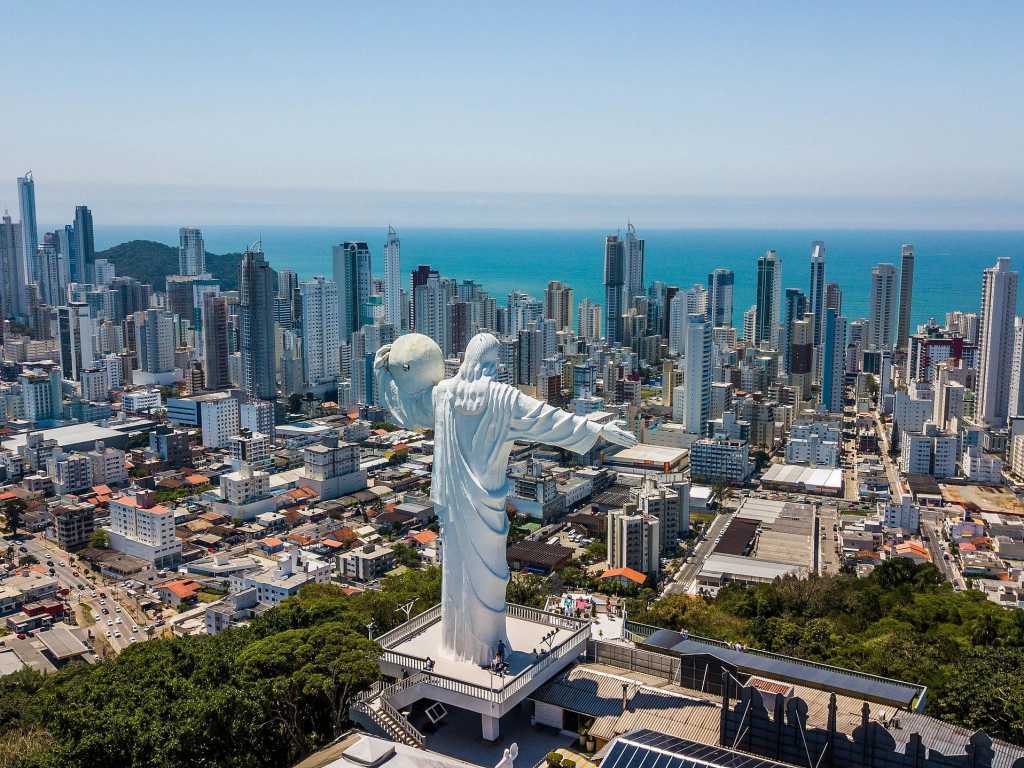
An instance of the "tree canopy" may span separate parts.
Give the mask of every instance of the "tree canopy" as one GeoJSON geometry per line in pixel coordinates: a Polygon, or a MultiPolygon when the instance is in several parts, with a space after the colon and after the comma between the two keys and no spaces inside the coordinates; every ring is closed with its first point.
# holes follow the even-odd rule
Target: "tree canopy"
{"type": "Polygon", "coordinates": [[[366,625],[372,621],[379,633],[405,620],[399,606],[413,599],[416,614],[440,600],[440,573],[433,568],[386,579],[384,591],[368,591],[350,596],[333,584],[307,585],[300,594],[263,614],[246,627],[229,629],[215,636],[156,639],[130,646],[117,657],[94,665],[72,665],[47,678],[31,671],[0,678],[0,765],[38,768],[123,766],[127,768],[170,768],[184,765],[233,768],[289,765],[331,740],[344,728],[352,697],[378,678],[377,645],[367,638],[366,625]]]}

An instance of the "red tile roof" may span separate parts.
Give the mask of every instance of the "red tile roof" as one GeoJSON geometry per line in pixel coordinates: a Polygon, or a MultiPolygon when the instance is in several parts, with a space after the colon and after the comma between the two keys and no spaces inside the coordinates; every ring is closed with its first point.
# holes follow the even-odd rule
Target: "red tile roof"
{"type": "Polygon", "coordinates": [[[434,531],[428,530],[423,530],[410,534],[409,538],[424,546],[430,545],[437,540],[438,536],[434,531]]]}
{"type": "Polygon", "coordinates": [[[602,579],[618,577],[623,577],[641,585],[646,582],[646,576],[643,574],[631,568],[625,567],[620,568],[608,569],[601,576],[602,579]]]}

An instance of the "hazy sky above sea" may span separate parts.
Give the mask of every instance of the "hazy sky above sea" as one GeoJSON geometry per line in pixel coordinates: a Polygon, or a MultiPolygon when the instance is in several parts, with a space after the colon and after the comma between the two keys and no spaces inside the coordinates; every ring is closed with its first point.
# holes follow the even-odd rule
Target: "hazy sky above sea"
{"type": "Polygon", "coordinates": [[[107,224],[400,224],[406,226],[615,226],[629,216],[647,226],[1024,228],[1024,48],[1024,4],[1016,2],[706,3],[347,3],[345,2],[8,3],[3,9],[0,206],[17,210],[15,176],[34,170],[40,221],[69,221],[73,204],[84,202],[107,224]]]}

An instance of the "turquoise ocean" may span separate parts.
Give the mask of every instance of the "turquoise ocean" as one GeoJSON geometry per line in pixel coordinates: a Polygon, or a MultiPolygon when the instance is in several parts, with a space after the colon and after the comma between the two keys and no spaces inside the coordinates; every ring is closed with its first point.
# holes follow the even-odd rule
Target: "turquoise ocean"
{"type": "MultiPolygon", "coordinates": [[[[851,319],[867,316],[871,266],[883,261],[899,265],[900,245],[912,242],[916,252],[912,321],[916,325],[951,310],[977,311],[979,305],[982,270],[1001,256],[1011,256],[1016,269],[1024,268],[1024,231],[747,230],[737,229],[645,230],[638,224],[638,234],[646,240],[646,280],[685,286],[706,282],[708,272],[719,266],[735,271],[733,324],[742,324],[742,312],[754,302],[757,256],[774,248],[783,259],[783,286],[808,290],[810,245],[816,239],[826,242],[826,280],[842,286],[844,314],[851,319]]],[[[585,297],[603,303],[602,270],[603,237],[613,230],[400,229],[402,269],[407,274],[419,264],[429,264],[446,277],[477,280],[502,304],[510,291],[520,290],[542,299],[545,283],[556,278],[574,287],[576,302],[585,297]]],[[[207,250],[214,253],[240,251],[259,238],[273,268],[295,270],[303,279],[318,274],[331,275],[331,246],[346,240],[366,240],[370,245],[375,276],[383,273],[382,253],[387,227],[260,227],[202,226],[207,250]]],[[[165,226],[96,226],[97,250],[131,239],[147,239],[177,245],[177,228],[165,226]]]]}

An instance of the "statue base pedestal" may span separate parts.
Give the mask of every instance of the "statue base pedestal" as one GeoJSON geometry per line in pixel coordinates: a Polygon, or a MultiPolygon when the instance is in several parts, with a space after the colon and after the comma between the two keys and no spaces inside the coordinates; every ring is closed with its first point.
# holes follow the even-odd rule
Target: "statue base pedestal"
{"type": "Polygon", "coordinates": [[[505,656],[507,670],[502,675],[468,662],[445,658],[441,654],[441,614],[439,605],[375,639],[381,646],[380,669],[385,677],[404,683],[391,696],[390,705],[400,710],[423,698],[481,714],[481,736],[490,742],[500,738],[500,718],[545,683],[585,653],[591,627],[589,622],[522,606],[509,605],[506,626],[509,643],[505,656]]]}

